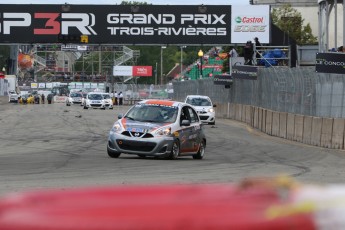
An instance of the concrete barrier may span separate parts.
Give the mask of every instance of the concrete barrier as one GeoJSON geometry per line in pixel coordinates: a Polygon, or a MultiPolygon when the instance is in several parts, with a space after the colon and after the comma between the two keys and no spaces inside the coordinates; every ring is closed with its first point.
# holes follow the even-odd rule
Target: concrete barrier
{"type": "Polygon", "coordinates": [[[272,116],[272,135],[274,136],[278,136],[279,138],[280,126],[280,113],[275,111],[273,111],[272,116]]]}
{"type": "Polygon", "coordinates": [[[262,124],[261,131],[265,133],[266,133],[266,121],[267,109],[262,109],[262,124]]]}
{"type": "Polygon", "coordinates": [[[294,136],[294,132],[295,124],[294,126],[295,118],[295,114],[288,113],[287,116],[287,132],[286,139],[291,140],[293,140],[294,136]]]}
{"type": "Polygon", "coordinates": [[[272,135],[272,117],[273,111],[269,110],[267,110],[266,113],[266,118],[265,131],[267,134],[272,135]]]}
{"type": "Polygon", "coordinates": [[[334,118],[333,121],[332,139],[332,141],[331,148],[336,149],[343,149],[344,147],[344,130],[345,120],[340,118],[334,118]]]}
{"type": "Polygon", "coordinates": [[[269,135],[276,136],[290,140],[296,141],[311,145],[335,149],[345,149],[345,119],[341,118],[326,118],[307,116],[282,112],[278,112],[265,109],[264,108],[238,104],[229,103],[221,106],[217,110],[220,114],[217,115],[221,117],[233,119],[244,122],[249,125],[269,135]]]}
{"type": "Polygon", "coordinates": [[[285,112],[280,112],[279,119],[279,137],[281,137],[286,139],[287,137],[287,113],[285,112]]]}
{"type": "Polygon", "coordinates": [[[323,118],[322,121],[321,139],[321,145],[322,147],[331,148],[332,138],[333,123],[333,119],[331,118],[323,118]]]}
{"type": "Polygon", "coordinates": [[[311,142],[312,145],[319,146],[321,145],[321,138],[322,122],[322,118],[318,117],[313,117],[312,124],[311,142]]]}
{"type": "Polygon", "coordinates": [[[253,115],[252,117],[252,106],[248,105],[246,105],[245,108],[245,123],[249,124],[249,125],[253,126],[252,119],[253,115]]]}
{"type": "Polygon", "coordinates": [[[312,129],[312,125],[313,117],[309,116],[305,116],[304,118],[303,127],[303,138],[302,142],[306,144],[311,144],[312,129]]]}
{"type": "Polygon", "coordinates": [[[294,124],[295,128],[294,129],[294,135],[293,139],[294,141],[303,142],[303,128],[304,116],[302,115],[295,115],[295,120],[294,124]]]}
{"type": "Polygon", "coordinates": [[[253,107],[254,114],[252,115],[254,116],[253,123],[253,127],[257,129],[259,128],[259,108],[257,107],[253,107]]]}
{"type": "Polygon", "coordinates": [[[241,116],[241,120],[239,120],[245,123],[246,109],[246,107],[249,105],[242,105],[241,112],[242,110],[241,116]]]}
{"type": "Polygon", "coordinates": [[[241,121],[242,111],[242,105],[240,104],[236,104],[236,109],[235,120],[241,121]]]}

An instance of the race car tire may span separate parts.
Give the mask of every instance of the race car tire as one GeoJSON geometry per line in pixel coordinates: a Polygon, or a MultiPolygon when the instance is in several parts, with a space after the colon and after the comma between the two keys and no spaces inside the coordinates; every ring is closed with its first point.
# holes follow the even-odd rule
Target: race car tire
{"type": "Polygon", "coordinates": [[[205,149],[206,145],[204,139],[200,144],[199,149],[197,153],[198,154],[193,155],[193,159],[203,159],[205,151],[205,149]]]}
{"type": "Polygon", "coordinates": [[[121,153],[113,151],[108,148],[107,147],[107,152],[109,157],[114,158],[118,158],[121,154],[121,153]]]}
{"type": "Polygon", "coordinates": [[[168,159],[173,160],[177,159],[180,153],[180,145],[178,140],[175,140],[172,146],[172,148],[170,154],[168,155],[168,159]]]}
{"type": "Polygon", "coordinates": [[[83,109],[84,107],[84,109],[88,109],[88,107],[84,105],[83,109]]]}

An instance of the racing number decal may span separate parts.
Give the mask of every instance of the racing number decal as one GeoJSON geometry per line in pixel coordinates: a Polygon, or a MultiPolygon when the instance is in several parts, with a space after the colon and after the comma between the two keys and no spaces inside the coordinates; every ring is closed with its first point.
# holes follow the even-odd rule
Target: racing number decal
{"type": "Polygon", "coordinates": [[[59,17],[59,13],[35,13],[34,16],[36,18],[44,18],[48,19],[45,25],[46,28],[35,28],[34,30],[34,34],[60,34],[60,23],[57,21],[55,20],[59,17]]]}

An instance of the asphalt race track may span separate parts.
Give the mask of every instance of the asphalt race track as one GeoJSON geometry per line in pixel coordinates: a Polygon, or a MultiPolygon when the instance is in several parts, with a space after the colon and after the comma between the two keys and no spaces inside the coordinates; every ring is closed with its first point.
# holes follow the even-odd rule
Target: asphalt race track
{"type": "Polygon", "coordinates": [[[249,177],[266,177],[277,176],[282,174],[291,176],[303,183],[345,183],[345,152],[309,146],[265,135],[239,122],[225,119],[218,119],[215,126],[204,125],[207,138],[206,154],[204,160],[195,160],[191,157],[180,158],[176,160],[166,160],[150,158],[143,159],[136,156],[122,154],[119,159],[112,159],[107,156],[106,149],[108,133],[118,114],[127,110],[128,106],[120,106],[112,110],[85,110],[77,105],[67,107],[63,104],[27,105],[11,104],[3,101],[0,105],[0,195],[21,191],[51,188],[65,189],[72,187],[140,184],[185,183],[234,183],[249,177]]]}

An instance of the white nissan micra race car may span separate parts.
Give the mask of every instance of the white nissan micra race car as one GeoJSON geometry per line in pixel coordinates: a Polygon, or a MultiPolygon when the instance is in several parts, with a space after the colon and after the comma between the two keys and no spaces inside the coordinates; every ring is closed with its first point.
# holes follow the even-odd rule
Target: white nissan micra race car
{"type": "Polygon", "coordinates": [[[114,124],[109,133],[107,148],[108,155],[113,158],[118,158],[122,153],[138,155],[140,157],[163,157],[169,159],[175,159],[182,156],[191,156],[195,159],[202,159],[205,153],[206,139],[201,122],[197,113],[191,105],[182,102],[159,100],[144,100],[135,105],[128,110],[125,115],[119,115],[118,119],[114,124]]]}

